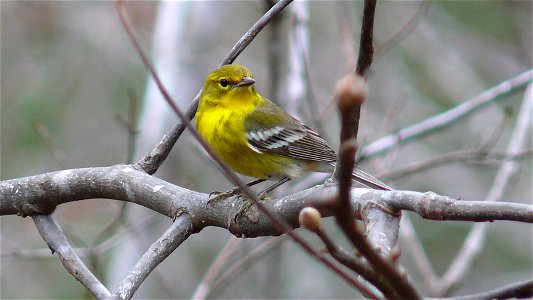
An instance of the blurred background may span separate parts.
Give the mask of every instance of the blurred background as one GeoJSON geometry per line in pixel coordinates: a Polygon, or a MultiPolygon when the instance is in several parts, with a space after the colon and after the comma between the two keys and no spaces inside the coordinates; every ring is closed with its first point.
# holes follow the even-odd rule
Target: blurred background
{"type": "MultiPolygon", "coordinates": [[[[69,168],[108,166],[142,158],[178,120],[152,86],[119,21],[114,2],[72,2],[1,2],[1,180],[9,179],[69,168]],[[135,129],[135,147],[128,126],[135,129]]],[[[521,1],[378,1],[374,36],[377,52],[369,77],[369,98],[363,109],[359,135],[361,147],[381,137],[449,109],[532,67],[532,1],[521,1]]],[[[336,150],[338,143],[339,125],[332,98],[335,82],[355,67],[363,3],[359,1],[314,1],[293,3],[235,60],[254,71],[258,90],[321,132],[336,150]]],[[[205,76],[217,67],[243,33],[268,9],[270,1],[243,1],[183,2],[134,2],[125,4],[144,49],[152,58],[179,108],[186,109],[202,86],[205,76]]],[[[83,256],[85,261],[110,290],[114,288],[149,245],[172,223],[169,219],[143,208],[101,198],[60,205],[54,215],[75,247],[96,249],[94,255],[83,256]]],[[[278,243],[275,250],[255,258],[244,274],[222,285],[211,296],[221,298],[357,298],[361,296],[290,241],[278,243]]],[[[93,298],[65,271],[57,257],[51,255],[30,218],[6,216],[1,217],[0,298],[93,298]]],[[[452,151],[486,148],[505,152],[525,92],[523,87],[469,117],[431,135],[396,147],[385,154],[362,158],[360,165],[370,174],[385,174],[420,160],[441,156],[452,151]]],[[[491,223],[482,253],[454,293],[461,296],[532,278],[532,226],[510,222],[491,223]]],[[[191,237],[157,268],[136,293],[137,298],[189,298],[227,240],[238,240],[223,229],[209,228],[191,237]]],[[[398,189],[430,191],[466,200],[484,200],[492,184],[500,164],[451,163],[393,180],[383,177],[387,184],[398,189]]],[[[222,191],[232,187],[188,133],[183,135],[155,176],[184,187],[201,192],[222,191]]],[[[468,222],[429,222],[412,214],[413,223],[437,274],[444,274],[473,224],[468,222]]],[[[505,192],[503,200],[532,204],[531,160],[529,155],[505,192]]],[[[229,266],[272,237],[235,241],[235,252],[228,260],[229,266]]],[[[408,254],[400,259],[422,295],[429,292],[408,254]]],[[[314,175],[286,185],[280,195],[314,185],[327,177],[314,175]]],[[[332,220],[326,220],[328,231],[340,244],[347,245],[332,220]]],[[[318,249],[323,247],[315,236],[298,229],[318,249]]],[[[526,147],[531,150],[531,132],[526,147]]]]}

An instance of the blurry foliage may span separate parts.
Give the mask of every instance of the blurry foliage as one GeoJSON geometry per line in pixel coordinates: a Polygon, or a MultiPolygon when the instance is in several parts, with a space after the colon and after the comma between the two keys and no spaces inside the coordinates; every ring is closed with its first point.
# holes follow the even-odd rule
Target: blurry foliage
{"type": "MultiPolygon", "coordinates": [[[[41,122],[50,131],[54,145],[66,154],[69,168],[116,164],[125,162],[127,133],[115,120],[115,114],[127,115],[127,90],[132,89],[140,99],[144,92],[146,71],[135,54],[121,27],[112,2],[9,2],[1,1],[1,180],[61,169],[43,140],[35,131],[32,123],[41,122]]],[[[363,112],[360,141],[364,143],[447,109],[518,73],[531,68],[532,6],[531,1],[434,1],[418,27],[392,50],[377,58],[370,75],[370,96],[363,112]]],[[[181,103],[190,101],[202,85],[204,76],[214,69],[236,41],[263,12],[262,2],[193,2],[187,29],[181,42],[184,50],[180,55],[185,81],[181,103]]],[[[355,50],[358,42],[362,1],[322,2],[312,1],[310,5],[310,80],[321,112],[327,110],[334,84],[348,69],[341,45],[339,4],[348,9],[355,50]]],[[[489,138],[499,124],[503,124],[502,136],[495,146],[504,150],[515,118],[503,123],[506,105],[517,111],[522,96],[520,92],[451,127],[363,165],[368,172],[397,168],[409,162],[464,148],[478,147],[489,138]]],[[[497,222],[491,228],[482,258],[469,275],[459,293],[474,292],[509,283],[513,280],[532,276],[531,225],[497,222]]],[[[170,292],[152,275],[135,296],[155,298],[188,298],[229,234],[221,229],[208,229],[189,239],[158,268],[170,283],[170,292]]],[[[86,291],[63,269],[57,257],[31,259],[1,256],[1,298],[86,298],[86,291]]],[[[288,298],[354,298],[354,291],[291,243],[284,243],[282,296],[288,298]]],[[[392,182],[392,186],[402,189],[428,190],[469,200],[483,199],[497,168],[456,163],[392,182]]],[[[185,134],[157,175],[171,182],[201,191],[222,190],[230,186],[210,161],[185,134]]],[[[74,202],[58,208],[59,221],[76,246],[90,245],[95,237],[118,212],[119,205],[113,200],[74,202]]],[[[431,222],[414,217],[414,223],[438,273],[443,273],[472,224],[452,222],[431,222]]],[[[377,45],[396,33],[417,9],[420,2],[378,1],[375,38],[377,45]]],[[[46,248],[29,218],[1,217],[2,253],[11,252],[11,241],[22,249],[46,248]]],[[[257,80],[258,89],[269,96],[266,33],[261,33],[256,40],[236,61],[251,67],[257,80]]],[[[150,53],[149,45],[157,6],[156,2],[127,2],[128,9],[145,49],[150,53]]],[[[242,297],[261,298],[264,270],[256,266],[235,281],[219,296],[223,298],[242,297]]],[[[526,160],[516,183],[507,194],[506,199],[519,202],[531,202],[531,160],[526,160]]],[[[141,230],[155,240],[170,221],[151,212],[156,224],[141,230]]],[[[323,118],[331,144],[337,145],[338,125],[334,112],[323,118]]],[[[107,267],[119,255],[109,251],[99,256],[99,273],[109,278],[107,267]]],[[[286,51],[286,31],[289,25],[285,17],[282,21],[282,52],[286,51]]],[[[247,250],[259,243],[254,240],[246,240],[247,250]]],[[[420,288],[418,272],[413,271],[413,279],[420,288]]],[[[330,222],[327,229],[335,236],[335,225],[330,222]]],[[[413,263],[406,257],[401,259],[409,269],[413,263]]],[[[280,61],[282,77],[287,65],[284,60],[280,61]]],[[[313,236],[309,237],[317,247],[322,247],[313,236]]],[[[164,122],[162,117],[148,122],[164,122]]],[[[177,119],[169,113],[166,118],[177,119]]]]}

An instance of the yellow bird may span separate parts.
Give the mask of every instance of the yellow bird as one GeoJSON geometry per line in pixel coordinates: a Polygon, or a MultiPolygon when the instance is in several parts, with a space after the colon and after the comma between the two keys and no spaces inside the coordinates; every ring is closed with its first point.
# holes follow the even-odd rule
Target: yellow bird
{"type": "MultiPolygon", "coordinates": [[[[333,173],[337,156],[325,140],[314,131],[287,113],[282,108],[260,95],[255,89],[253,75],[246,67],[239,65],[225,65],[212,72],[205,81],[196,115],[196,125],[200,134],[214,150],[232,169],[241,174],[259,179],[252,184],[267,180],[278,180],[278,182],[267,189],[266,193],[293,178],[297,178],[308,172],[320,172],[333,173]]],[[[352,178],[368,187],[383,190],[392,189],[372,176],[356,168],[353,173],[352,178]]]]}

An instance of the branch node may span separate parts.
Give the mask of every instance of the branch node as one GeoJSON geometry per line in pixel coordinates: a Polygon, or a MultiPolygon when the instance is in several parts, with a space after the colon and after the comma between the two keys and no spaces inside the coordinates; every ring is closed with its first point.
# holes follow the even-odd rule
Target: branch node
{"type": "Polygon", "coordinates": [[[361,76],[351,73],[350,73],[338,81],[335,88],[335,97],[338,101],[338,107],[341,112],[347,109],[349,109],[355,106],[361,106],[367,97],[368,91],[366,80],[361,76]]]}

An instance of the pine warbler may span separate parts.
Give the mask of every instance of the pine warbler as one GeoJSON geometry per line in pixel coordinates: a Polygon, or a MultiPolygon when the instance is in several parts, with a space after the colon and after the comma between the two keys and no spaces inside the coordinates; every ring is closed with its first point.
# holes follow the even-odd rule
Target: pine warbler
{"type": "MultiPolygon", "coordinates": [[[[293,178],[297,178],[308,172],[333,172],[337,156],[324,139],[311,129],[257,92],[254,86],[255,81],[252,74],[246,67],[238,65],[225,65],[211,73],[207,78],[203,88],[196,116],[196,125],[200,134],[221,158],[236,172],[263,180],[279,180],[270,190],[293,178]]],[[[365,172],[355,168],[352,178],[370,188],[385,190],[391,190],[388,186],[365,172]]]]}

